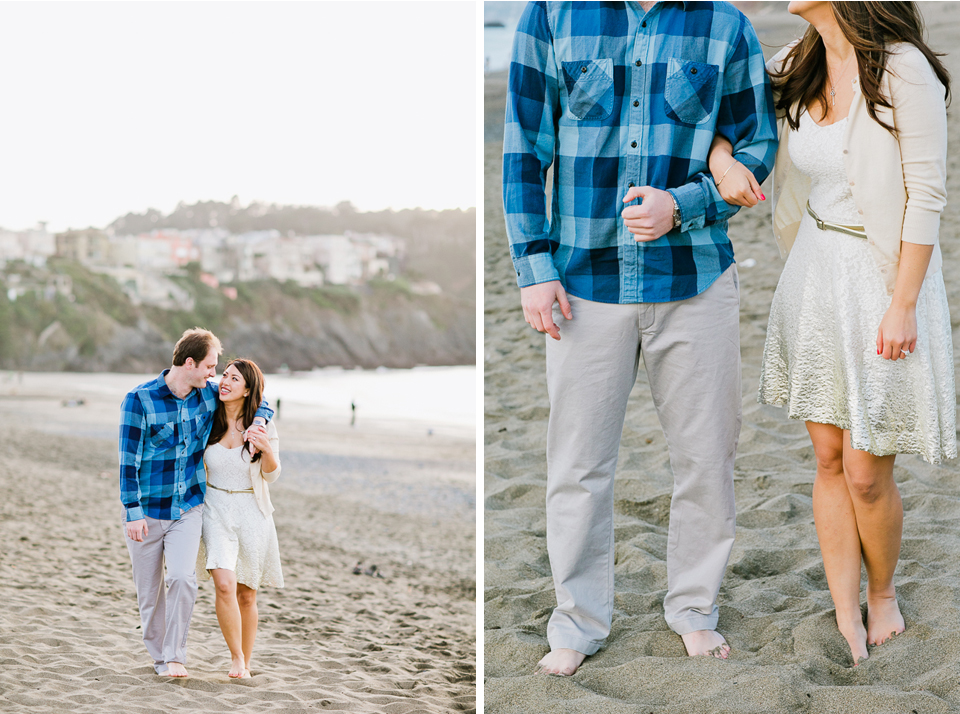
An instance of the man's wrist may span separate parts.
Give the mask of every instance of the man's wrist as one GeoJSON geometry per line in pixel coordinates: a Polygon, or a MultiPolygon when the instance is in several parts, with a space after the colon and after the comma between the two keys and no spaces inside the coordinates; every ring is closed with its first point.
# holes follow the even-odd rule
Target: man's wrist
{"type": "Polygon", "coordinates": [[[670,193],[673,203],[674,210],[673,211],[673,229],[679,228],[682,224],[682,215],[679,204],[675,195],[670,193]]]}

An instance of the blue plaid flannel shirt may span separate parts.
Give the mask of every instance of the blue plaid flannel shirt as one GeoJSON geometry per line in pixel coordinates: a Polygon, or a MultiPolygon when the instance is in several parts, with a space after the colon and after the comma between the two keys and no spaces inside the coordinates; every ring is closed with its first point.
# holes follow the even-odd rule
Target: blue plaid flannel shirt
{"type": "MultiPolygon", "coordinates": [[[[120,494],[128,522],[141,519],[145,516],[160,520],[178,520],[182,514],[204,501],[206,479],[202,459],[212,427],[218,400],[218,385],[210,381],[204,389],[194,389],[183,399],[178,399],[165,383],[166,369],[157,378],[140,385],[127,394],[122,403],[120,430],[120,494]]],[[[264,400],[256,414],[270,420],[274,413],[264,400]]]]}
{"type": "Polygon", "coordinates": [[[726,222],[738,209],[723,202],[709,173],[707,158],[714,134],[721,134],[733,144],[735,155],[762,182],[772,169],[777,143],[775,112],[761,48],[751,25],[737,9],[725,2],[659,2],[645,15],[637,2],[530,2],[516,30],[509,76],[503,159],[504,210],[510,248],[520,287],[559,279],[569,293],[588,300],[610,303],[668,302],[693,297],[708,288],[734,260],[726,222]],[[653,242],[636,242],[621,219],[622,198],[633,185],[669,190],[679,205],[682,225],[653,242]],[[546,217],[545,182],[551,163],[554,171],[550,221],[546,217]]]}

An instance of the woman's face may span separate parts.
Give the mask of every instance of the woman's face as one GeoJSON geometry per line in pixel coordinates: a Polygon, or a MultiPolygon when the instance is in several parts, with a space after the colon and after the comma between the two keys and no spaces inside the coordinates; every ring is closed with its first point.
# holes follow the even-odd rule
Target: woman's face
{"type": "Polygon", "coordinates": [[[809,21],[810,16],[821,13],[829,4],[829,2],[802,0],[794,0],[789,3],[787,10],[792,14],[800,16],[809,21]]]}
{"type": "Polygon", "coordinates": [[[250,391],[246,388],[245,380],[237,368],[231,364],[225,370],[220,381],[219,393],[221,402],[228,403],[237,400],[243,400],[250,391]]]}

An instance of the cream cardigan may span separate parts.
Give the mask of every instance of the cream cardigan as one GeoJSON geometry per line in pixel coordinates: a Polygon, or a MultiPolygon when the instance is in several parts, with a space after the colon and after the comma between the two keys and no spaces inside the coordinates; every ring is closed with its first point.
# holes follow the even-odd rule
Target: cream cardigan
{"type": "MultiPolygon", "coordinates": [[[[268,484],[274,482],[279,478],[281,471],[279,452],[279,439],[277,430],[274,421],[269,421],[266,426],[268,439],[278,464],[277,468],[271,472],[263,472],[261,467],[262,459],[249,463],[249,472],[255,497],[261,511],[266,516],[271,515],[275,510],[270,499],[268,484]]],[[[205,472],[208,469],[204,461],[205,472]]]]}
{"type": "MultiPolygon", "coordinates": [[[[942,257],[938,242],[940,215],[946,203],[946,171],[947,129],[944,89],[923,54],[913,44],[890,45],[891,54],[881,82],[882,92],[891,100],[892,109],[877,107],[878,117],[898,130],[897,138],[869,116],[865,100],[856,83],[843,140],[843,158],[854,201],[865,228],[871,250],[885,281],[888,294],[893,293],[897,278],[901,241],[935,246],[926,275],[931,275],[942,268],[942,257]]],[[[810,191],[810,181],[793,166],[788,150],[789,124],[780,115],[780,141],[775,163],[772,206],[774,233],[783,258],[787,255],[795,239],[810,191]]],[[[768,72],[779,68],[791,46],[784,48],[767,63],[768,72]]]]}
{"type": "Polygon", "coordinates": [[[266,426],[268,439],[277,462],[277,468],[271,472],[263,472],[261,467],[262,458],[256,462],[251,462],[250,467],[251,481],[258,504],[265,516],[269,516],[275,510],[270,499],[268,483],[273,483],[280,477],[281,469],[279,450],[279,439],[277,429],[272,419],[266,426]]]}

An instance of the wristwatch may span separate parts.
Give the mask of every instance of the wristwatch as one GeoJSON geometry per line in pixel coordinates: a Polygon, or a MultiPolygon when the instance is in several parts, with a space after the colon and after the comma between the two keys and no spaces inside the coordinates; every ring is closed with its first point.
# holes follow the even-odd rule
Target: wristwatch
{"type": "Polygon", "coordinates": [[[682,222],[682,218],[679,205],[675,196],[671,192],[671,197],[672,197],[674,206],[673,217],[673,229],[679,228],[682,222]]]}

